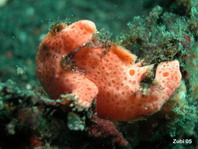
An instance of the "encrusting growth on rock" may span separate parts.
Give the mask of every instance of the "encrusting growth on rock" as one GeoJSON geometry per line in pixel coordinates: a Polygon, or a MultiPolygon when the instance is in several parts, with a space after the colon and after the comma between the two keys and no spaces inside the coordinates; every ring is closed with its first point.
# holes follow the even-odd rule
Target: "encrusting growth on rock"
{"type": "MultiPolygon", "coordinates": [[[[148,77],[154,69],[154,65],[142,66],[142,61],[136,63],[136,56],[125,49],[112,43],[108,49],[98,46],[97,45],[101,42],[94,37],[94,33],[96,33],[96,25],[92,22],[87,20],[83,20],[74,23],[68,26],[64,24],[58,24],[53,26],[53,30],[48,33],[42,41],[37,56],[37,74],[40,81],[47,93],[53,98],[58,98],[62,94],[71,94],[75,95],[75,99],[74,103],[81,108],[89,108],[94,98],[96,99],[96,111],[98,116],[111,120],[126,121],[139,119],[158,111],[162,106],[174,93],[179,86],[181,79],[180,66],[178,60],[163,62],[158,65],[156,69],[155,76],[149,87],[145,88],[140,85],[142,80],[148,77]]],[[[72,101],[65,100],[65,104],[68,104],[72,101]]]]}

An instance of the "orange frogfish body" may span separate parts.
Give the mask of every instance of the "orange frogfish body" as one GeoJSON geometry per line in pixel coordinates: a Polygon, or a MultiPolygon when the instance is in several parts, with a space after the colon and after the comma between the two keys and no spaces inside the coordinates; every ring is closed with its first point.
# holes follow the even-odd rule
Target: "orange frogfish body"
{"type": "MultiPolygon", "coordinates": [[[[74,23],[68,26],[64,24],[59,24],[55,25],[42,41],[40,45],[36,60],[37,62],[37,74],[40,81],[47,93],[53,98],[58,98],[62,94],[71,94],[75,95],[75,103],[81,108],[89,108],[94,98],[96,101],[96,111],[99,116],[111,120],[126,121],[139,119],[158,111],[162,106],[174,93],[179,86],[181,79],[181,75],[179,67],[179,62],[176,60],[159,63],[156,69],[155,77],[152,83],[149,87],[142,87],[141,82],[144,78],[148,76],[154,65],[141,66],[141,61],[137,63],[135,62],[136,56],[122,47],[113,44],[109,47],[98,46],[93,43],[100,43],[94,37],[94,33],[96,33],[96,25],[92,22],[87,20],[83,20],[74,23]]],[[[65,104],[70,104],[71,101],[65,100],[65,104]]]]}

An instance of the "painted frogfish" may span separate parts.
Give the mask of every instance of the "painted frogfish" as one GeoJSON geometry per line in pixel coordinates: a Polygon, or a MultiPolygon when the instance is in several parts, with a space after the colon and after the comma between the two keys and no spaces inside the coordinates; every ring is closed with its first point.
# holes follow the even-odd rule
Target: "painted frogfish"
{"type": "MultiPolygon", "coordinates": [[[[74,95],[75,98],[73,102],[78,106],[85,109],[91,106],[94,98],[97,115],[103,118],[116,121],[125,121],[136,120],[152,114],[160,110],[160,109],[173,95],[179,86],[182,78],[180,70],[180,66],[178,60],[167,61],[159,63],[155,68],[153,64],[145,66],[142,65],[142,61],[136,62],[137,56],[131,53],[124,48],[113,43],[106,45],[98,40],[95,36],[97,32],[95,24],[91,21],[87,20],[82,20],[69,25],[62,23],[55,24],[48,33],[42,40],[40,44],[36,59],[37,65],[37,75],[42,85],[51,98],[59,99],[61,94],[67,94],[74,95]],[[153,78],[151,83],[145,87],[142,82],[152,74],[153,71],[153,78]]],[[[64,104],[68,105],[72,102],[66,98],[64,104]]]]}

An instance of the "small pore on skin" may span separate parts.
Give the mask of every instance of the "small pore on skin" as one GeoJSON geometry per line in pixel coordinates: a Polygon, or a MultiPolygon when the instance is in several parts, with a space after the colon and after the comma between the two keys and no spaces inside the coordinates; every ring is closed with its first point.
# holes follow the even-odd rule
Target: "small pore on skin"
{"type": "Polygon", "coordinates": [[[168,72],[164,72],[163,75],[163,77],[166,77],[170,74],[168,72]]]}
{"type": "Polygon", "coordinates": [[[91,88],[87,88],[87,90],[93,90],[91,88]]]}
{"type": "Polygon", "coordinates": [[[48,50],[48,46],[45,44],[43,44],[41,48],[43,50],[48,50]]]}
{"type": "Polygon", "coordinates": [[[134,68],[133,70],[132,68],[129,72],[130,76],[134,76],[135,72],[134,68]]]}

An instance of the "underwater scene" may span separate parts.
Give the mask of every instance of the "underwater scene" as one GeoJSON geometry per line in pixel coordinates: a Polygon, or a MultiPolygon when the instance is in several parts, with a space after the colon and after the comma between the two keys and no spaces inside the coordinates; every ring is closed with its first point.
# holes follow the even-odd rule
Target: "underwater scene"
{"type": "Polygon", "coordinates": [[[198,0],[55,0],[26,0],[22,1],[16,0],[0,0],[0,149],[198,149],[198,0]]]}

